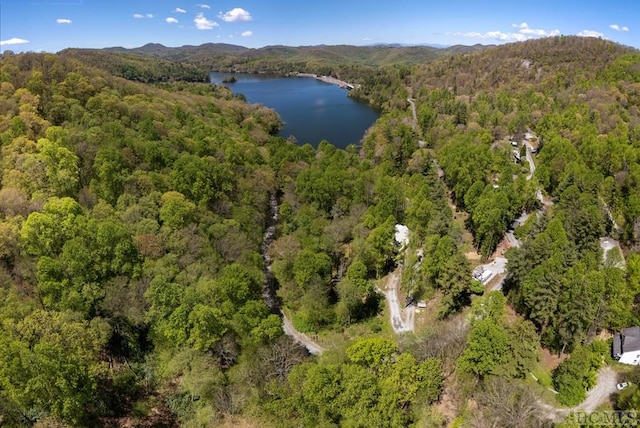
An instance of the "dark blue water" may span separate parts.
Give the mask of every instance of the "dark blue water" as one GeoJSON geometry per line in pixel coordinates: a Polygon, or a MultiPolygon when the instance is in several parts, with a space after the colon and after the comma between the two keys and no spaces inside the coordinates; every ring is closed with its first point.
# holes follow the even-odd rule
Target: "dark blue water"
{"type": "Polygon", "coordinates": [[[295,77],[285,78],[277,76],[260,74],[232,74],[211,72],[211,83],[220,84],[226,76],[234,76],[237,81],[228,85],[234,92],[243,94],[249,103],[260,103],[277,111],[285,125],[279,135],[285,138],[293,135],[299,144],[309,143],[316,147],[320,141],[325,140],[342,149],[351,143],[359,144],[366,130],[379,118],[379,112],[366,104],[347,96],[348,91],[337,86],[306,77],[295,77]]]}

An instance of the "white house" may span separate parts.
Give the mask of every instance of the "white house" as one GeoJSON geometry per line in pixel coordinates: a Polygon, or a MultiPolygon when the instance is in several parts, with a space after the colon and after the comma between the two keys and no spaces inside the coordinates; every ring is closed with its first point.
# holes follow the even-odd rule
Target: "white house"
{"type": "Polygon", "coordinates": [[[615,334],[613,338],[613,357],[621,363],[635,365],[640,365],[640,327],[635,326],[624,329],[619,333],[615,334]]]}
{"type": "Polygon", "coordinates": [[[401,248],[402,248],[406,247],[409,243],[409,230],[407,226],[400,224],[396,224],[395,227],[395,235],[394,235],[396,243],[400,244],[401,248]]]}

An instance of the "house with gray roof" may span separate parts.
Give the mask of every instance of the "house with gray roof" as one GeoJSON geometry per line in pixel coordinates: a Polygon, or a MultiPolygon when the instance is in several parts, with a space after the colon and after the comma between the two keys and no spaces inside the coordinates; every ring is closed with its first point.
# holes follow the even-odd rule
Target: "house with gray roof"
{"type": "Polygon", "coordinates": [[[615,334],[613,338],[613,347],[612,351],[613,357],[621,363],[635,365],[640,365],[640,327],[635,326],[624,329],[619,333],[615,334]]]}

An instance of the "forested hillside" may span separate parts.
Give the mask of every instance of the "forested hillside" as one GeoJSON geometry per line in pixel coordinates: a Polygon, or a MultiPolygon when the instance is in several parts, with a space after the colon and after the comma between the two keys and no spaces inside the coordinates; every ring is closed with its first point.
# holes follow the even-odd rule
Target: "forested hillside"
{"type": "Polygon", "coordinates": [[[65,56],[74,58],[87,65],[105,70],[112,75],[135,81],[150,83],[179,81],[198,82],[210,82],[209,69],[199,68],[191,64],[172,61],[157,58],[152,60],[139,55],[127,53],[108,53],[102,50],[90,49],[66,49],[60,53],[65,56]]]}
{"type": "Polygon", "coordinates": [[[439,57],[484,49],[483,45],[467,46],[454,46],[446,48],[436,48],[428,46],[403,46],[391,45],[357,46],[350,45],[288,46],[268,46],[256,49],[250,49],[239,46],[220,43],[209,43],[198,46],[166,47],[159,44],[150,44],[137,48],[130,49],[118,48],[107,48],[106,51],[140,54],[144,56],[192,64],[215,70],[227,70],[245,72],[290,72],[303,71],[312,72],[321,68],[329,70],[333,67],[360,66],[409,65],[423,63],[439,57]]]}
{"type": "MultiPolygon", "coordinates": [[[[603,364],[611,364],[609,333],[640,323],[640,187],[640,53],[598,38],[558,37],[499,46],[413,65],[365,66],[339,65],[363,82],[356,95],[384,108],[383,115],[356,146],[341,150],[324,141],[315,149],[274,137],[282,123],[274,111],[247,103],[224,87],[197,82],[197,68],[118,52],[68,50],[57,54],[3,54],[0,64],[0,414],[6,426],[347,426],[352,427],[551,426],[549,408],[580,404],[603,364]],[[402,302],[421,302],[413,332],[395,334],[383,292],[398,277],[402,302]],[[507,262],[504,282],[483,284],[471,276],[475,266],[498,259],[504,249],[507,262]],[[282,331],[282,311],[325,351],[315,357],[282,331]],[[513,233],[518,244],[506,250],[505,235],[516,218],[527,218],[513,233]],[[620,255],[602,250],[600,238],[618,239],[623,250],[620,255]],[[395,239],[396,224],[408,226],[409,241],[402,244],[395,239]]],[[[619,395],[618,408],[639,410],[637,386],[619,395]]],[[[255,54],[257,59],[288,67],[293,63],[255,54]]],[[[317,62],[333,70],[341,58],[317,62]]],[[[161,46],[147,46],[152,55],[164,52],[161,46]]]]}
{"type": "MultiPolygon", "coordinates": [[[[494,259],[496,247],[514,220],[524,213],[531,213],[525,224],[515,230],[522,244],[507,251],[507,276],[503,286],[510,305],[524,318],[532,322],[543,347],[556,354],[573,353],[554,371],[553,384],[561,404],[576,405],[584,399],[586,387],[594,385],[596,369],[603,363],[597,355],[610,353],[608,346],[593,341],[597,335],[640,323],[638,275],[639,212],[637,208],[640,116],[638,100],[638,51],[603,40],[569,37],[558,37],[507,45],[464,56],[453,57],[418,67],[406,81],[416,101],[422,138],[435,150],[454,203],[469,214],[466,225],[473,234],[475,247],[485,257],[494,259]],[[536,135],[535,154],[525,160],[525,146],[519,147],[522,163],[515,162],[511,141],[520,142],[527,133],[536,135]],[[621,241],[627,265],[612,252],[605,254],[599,238],[610,236],[621,241]],[[530,160],[535,163],[535,172],[530,176],[530,160]]],[[[503,332],[485,330],[481,338],[494,348],[504,341],[503,332]]],[[[477,348],[475,364],[493,356],[477,348]]],[[[495,367],[483,374],[505,375],[495,367]]],[[[476,326],[472,327],[466,353],[476,326]]],[[[470,369],[482,378],[478,368],[470,369]]]]}
{"type": "Polygon", "coordinates": [[[61,420],[71,426],[122,425],[118,418],[133,414],[149,418],[148,423],[171,425],[190,412],[196,397],[217,394],[225,389],[225,372],[251,349],[252,353],[281,336],[280,320],[262,301],[263,267],[260,251],[270,196],[278,187],[269,154],[285,143],[269,137],[280,126],[275,112],[238,101],[227,89],[204,84],[174,83],[160,88],[129,82],[91,68],[66,55],[34,54],[13,55],[4,53],[1,64],[2,216],[2,333],[0,339],[0,408],[4,425],[17,426],[45,419],[61,420]]]}

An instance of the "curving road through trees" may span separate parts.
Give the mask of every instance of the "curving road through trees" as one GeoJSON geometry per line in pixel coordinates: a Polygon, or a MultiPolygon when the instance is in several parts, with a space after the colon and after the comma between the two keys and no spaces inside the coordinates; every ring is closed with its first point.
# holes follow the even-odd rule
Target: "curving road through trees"
{"type": "Polygon", "coordinates": [[[572,408],[565,408],[555,407],[541,401],[537,402],[547,418],[555,422],[559,422],[566,418],[572,412],[583,412],[590,413],[594,411],[603,404],[609,401],[609,397],[616,392],[617,375],[613,368],[608,366],[601,369],[598,375],[597,384],[592,389],[588,391],[586,399],[578,405],[572,408]]]}
{"type": "Polygon", "coordinates": [[[283,313],[282,315],[283,323],[283,330],[285,334],[293,338],[297,342],[306,348],[309,352],[314,355],[319,355],[323,353],[325,349],[319,345],[310,338],[305,334],[297,330],[293,325],[290,319],[283,313]]]}
{"type": "Polygon", "coordinates": [[[401,278],[401,267],[397,267],[395,271],[390,274],[387,281],[385,289],[382,291],[388,303],[390,311],[390,320],[392,328],[396,334],[400,334],[414,330],[415,324],[415,308],[412,304],[403,308],[398,298],[398,290],[401,278]]]}

